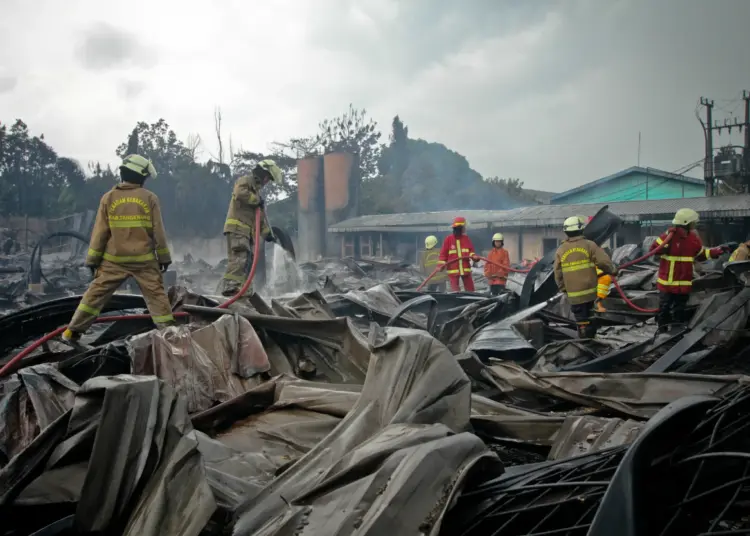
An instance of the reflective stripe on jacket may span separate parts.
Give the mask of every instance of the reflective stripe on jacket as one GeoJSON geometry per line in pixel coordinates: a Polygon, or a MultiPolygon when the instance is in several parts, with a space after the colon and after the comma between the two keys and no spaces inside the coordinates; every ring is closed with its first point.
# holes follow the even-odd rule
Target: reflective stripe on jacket
{"type": "Polygon", "coordinates": [[[733,252],[729,258],[728,262],[743,261],[747,261],[750,257],[750,242],[745,242],[747,243],[740,244],[738,248],[733,252]]]}
{"type": "Polygon", "coordinates": [[[574,305],[595,301],[597,290],[597,266],[604,274],[615,274],[615,268],[610,258],[598,245],[582,236],[577,236],[565,240],[556,251],[554,265],[555,280],[559,289],[567,294],[569,302],[574,305]]]}
{"type": "Polygon", "coordinates": [[[87,265],[98,266],[103,259],[118,264],[127,264],[148,262],[171,263],[171,256],[168,247],[166,234],[162,219],[158,197],[148,190],[137,184],[124,182],[117,185],[101,198],[93,229],[86,261],[87,265]]]}
{"type": "Polygon", "coordinates": [[[458,237],[452,234],[445,238],[440,252],[439,259],[439,264],[448,264],[446,271],[448,275],[466,275],[471,274],[470,260],[469,259],[475,255],[475,250],[471,240],[467,235],[461,235],[458,237]],[[459,252],[462,260],[455,262],[449,262],[459,258],[459,252]]]}
{"type": "MultiPolygon", "coordinates": [[[[439,256],[440,252],[435,248],[427,250],[421,250],[420,266],[423,274],[427,276],[431,274],[439,264],[439,256]]],[[[442,271],[438,271],[430,280],[430,284],[443,282],[447,281],[448,278],[446,273],[442,271]]]]}
{"type": "Polygon", "coordinates": [[[669,233],[673,233],[672,237],[661,254],[657,280],[657,288],[662,292],[674,294],[687,294],[691,292],[692,288],[694,261],[703,261],[718,258],[723,252],[721,247],[709,249],[705,248],[697,232],[693,230],[689,231],[681,227],[677,227],[662,233],[650,247],[650,252],[664,244],[669,233]]]}
{"type": "Polygon", "coordinates": [[[602,299],[607,298],[610,292],[610,287],[612,282],[612,278],[609,274],[604,274],[601,269],[597,268],[597,278],[598,276],[597,285],[597,298],[602,299]]]}
{"type": "Polygon", "coordinates": [[[487,259],[493,262],[485,262],[484,269],[484,274],[490,285],[497,284],[506,284],[509,271],[510,261],[508,251],[504,248],[496,248],[494,247],[490,249],[487,259]]]}
{"type": "MultiPolygon", "coordinates": [[[[237,179],[234,185],[223,232],[237,234],[249,238],[253,238],[255,234],[255,211],[259,209],[261,183],[252,175],[246,175],[237,179]]],[[[265,218],[262,218],[262,224],[261,233],[263,237],[267,236],[271,230],[267,226],[265,218]]]]}

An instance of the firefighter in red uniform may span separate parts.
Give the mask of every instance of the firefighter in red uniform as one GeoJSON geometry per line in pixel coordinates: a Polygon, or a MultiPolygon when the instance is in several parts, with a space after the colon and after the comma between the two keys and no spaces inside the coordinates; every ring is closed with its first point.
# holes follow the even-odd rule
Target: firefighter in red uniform
{"type": "Polygon", "coordinates": [[[727,245],[708,249],[704,247],[695,227],[699,219],[698,213],[691,209],[683,208],[677,211],[672,222],[673,226],[659,236],[651,246],[650,251],[655,250],[665,242],[670,232],[672,237],[660,253],[660,261],[657,282],[657,287],[660,293],[657,320],[659,331],[665,332],[673,321],[683,323],[687,320],[684,313],[692,287],[694,261],[704,261],[717,258],[730,249],[727,245]]]}
{"type": "Polygon", "coordinates": [[[471,240],[465,233],[466,222],[465,218],[459,216],[454,219],[452,226],[453,233],[444,239],[439,257],[439,265],[442,265],[442,269],[447,271],[452,291],[460,291],[459,279],[463,280],[464,290],[470,292],[475,290],[471,269],[471,261],[476,263],[478,259],[475,254],[475,250],[471,240]]]}

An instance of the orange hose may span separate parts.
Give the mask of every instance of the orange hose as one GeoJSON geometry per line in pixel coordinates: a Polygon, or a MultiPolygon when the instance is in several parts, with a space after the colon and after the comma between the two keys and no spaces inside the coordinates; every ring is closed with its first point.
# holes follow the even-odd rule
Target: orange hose
{"type": "MultiPolygon", "coordinates": [[[[453,264],[461,260],[473,260],[469,257],[462,257],[454,259],[448,261],[444,264],[437,267],[433,271],[420,285],[416,290],[419,291],[440,271],[449,264],[453,264]]],[[[487,258],[477,255],[473,256],[500,268],[506,269],[515,273],[529,273],[534,264],[528,269],[516,269],[509,266],[499,264],[492,261],[487,258]]]]}
{"type": "MultiPolygon", "coordinates": [[[[250,272],[244,284],[237,294],[218,306],[218,308],[227,308],[235,302],[246,293],[250,286],[256,272],[260,248],[261,210],[257,208],[256,212],[253,260],[250,272]]],[[[16,364],[48,341],[62,334],[65,330],[67,326],[63,326],[44,336],[17,354],[0,369],[0,378],[4,377],[8,371],[12,369],[16,364]]],[[[151,318],[149,314],[136,314],[134,315],[125,315],[104,317],[100,317],[94,320],[94,323],[105,323],[123,320],[137,320],[151,318]]],[[[185,312],[178,312],[173,314],[176,317],[185,317],[190,315],[185,312]]]]}

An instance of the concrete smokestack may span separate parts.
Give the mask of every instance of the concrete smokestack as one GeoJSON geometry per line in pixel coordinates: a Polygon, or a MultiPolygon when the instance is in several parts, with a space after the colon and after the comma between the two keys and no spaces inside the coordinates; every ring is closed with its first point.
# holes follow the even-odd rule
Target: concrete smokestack
{"type": "Polygon", "coordinates": [[[298,242],[299,246],[298,259],[304,261],[315,260],[318,256],[325,255],[325,203],[323,173],[323,157],[312,157],[299,160],[297,164],[298,176],[298,242]]]}

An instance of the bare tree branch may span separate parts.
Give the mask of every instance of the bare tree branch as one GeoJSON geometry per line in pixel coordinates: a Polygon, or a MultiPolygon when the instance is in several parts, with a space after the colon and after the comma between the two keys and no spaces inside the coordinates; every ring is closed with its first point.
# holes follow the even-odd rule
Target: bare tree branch
{"type": "Polygon", "coordinates": [[[224,164],[224,153],[221,128],[222,126],[222,116],[220,107],[216,107],[214,111],[214,117],[215,131],[218,143],[218,164],[224,164]]]}
{"type": "Polygon", "coordinates": [[[193,161],[196,161],[200,153],[200,147],[202,143],[201,135],[197,134],[190,134],[187,139],[185,144],[188,151],[193,161]]]}

